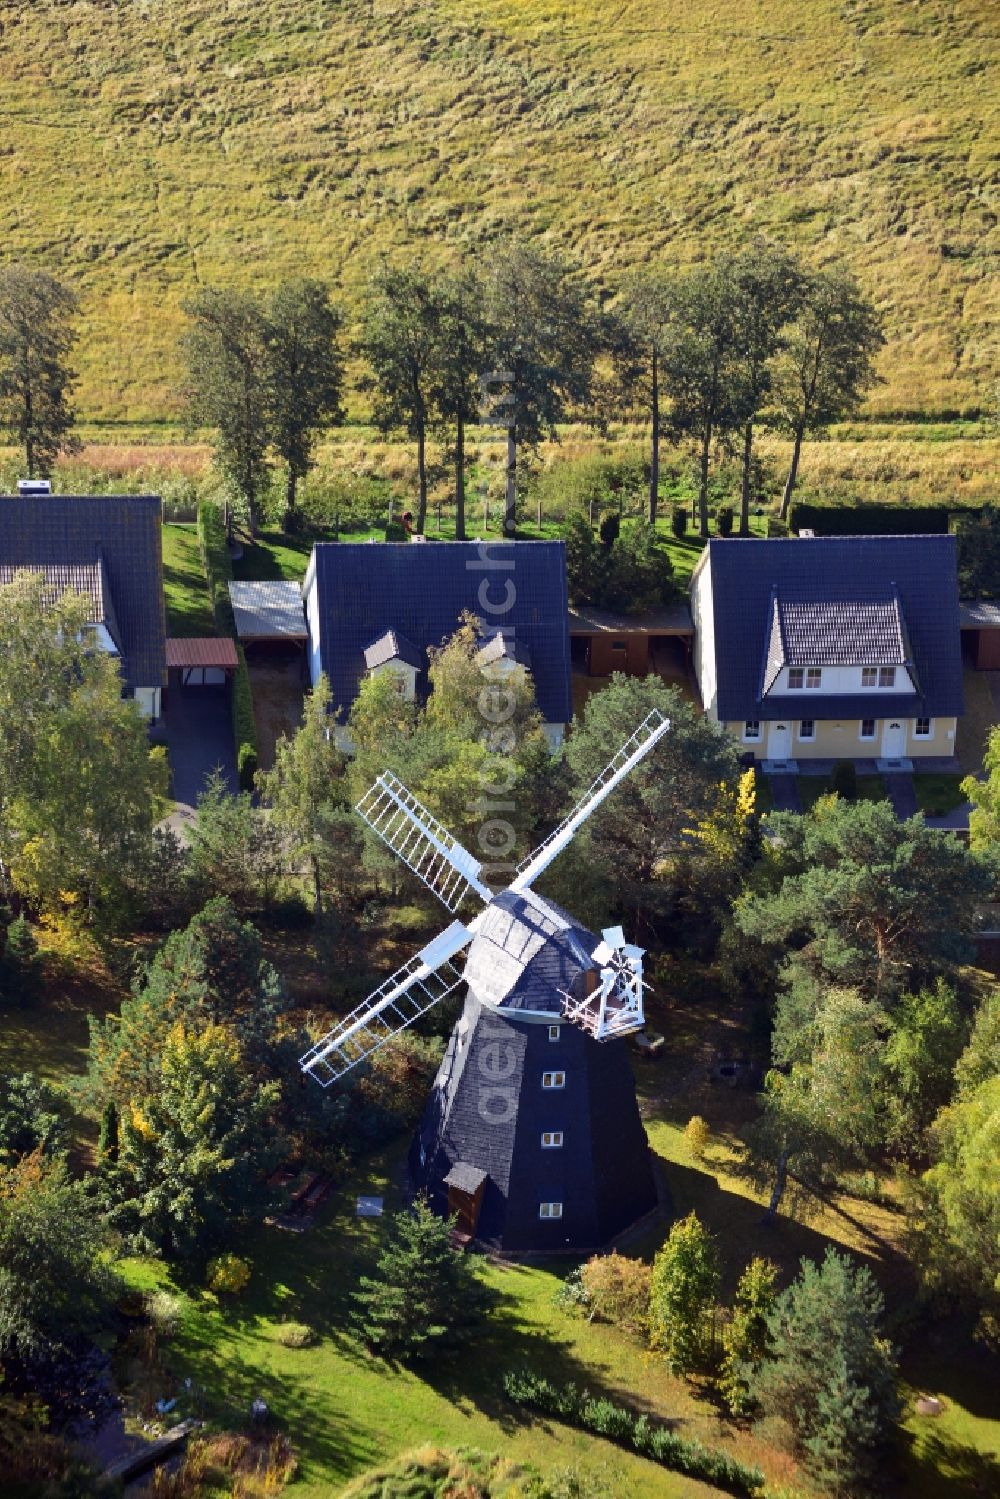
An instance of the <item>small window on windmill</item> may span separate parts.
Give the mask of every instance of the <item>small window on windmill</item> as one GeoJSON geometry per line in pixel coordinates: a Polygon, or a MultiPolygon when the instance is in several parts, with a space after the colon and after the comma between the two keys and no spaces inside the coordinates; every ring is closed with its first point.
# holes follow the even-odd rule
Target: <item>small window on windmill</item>
{"type": "Polygon", "coordinates": [[[542,1080],[543,1089],[562,1089],[565,1085],[565,1071],[543,1071],[542,1080]]]}
{"type": "Polygon", "coordinates": [[[557,1024],[548,1026],[548,1038],[549,1042],[558,1042],[561,1034],[561,1026],[557,1024]]]}
{"type": "Polygon", "coordinates": [[[564,1132],[560,1130],[558,1131],[548,1131],[542,1132],[541,1139],[541,1145],[543,1149],[555,1149],[562,1148],[564,1140],[564,1132]]]}
{"type": "Polygon", "coordinates": [[[562,1202],[541,1202],[539,1209],[539,1215],[540,1219],[560,1219],[562,1216],[563,1206],[562,1202]]]}

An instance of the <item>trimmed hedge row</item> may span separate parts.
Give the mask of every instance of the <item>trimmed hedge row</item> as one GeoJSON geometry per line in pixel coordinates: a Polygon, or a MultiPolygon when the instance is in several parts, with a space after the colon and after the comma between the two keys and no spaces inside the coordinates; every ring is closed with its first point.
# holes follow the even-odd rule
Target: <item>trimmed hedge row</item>
{"type": "Polygon", "coordinates": [[[213,502],[205,501],[198,505],[197,532],[213,615],[219,632],[232,637],[236,643],[239,664],[234,679],[231,696],[231,708],[238,777],[241,789],[252,789],[258,764],[258,754],[251,685],[244,650],[238,640],[228,586],[233,574],[224,519],[221,508],[213,502]]]}
{"type": "Polygon", "coordinates": [[[790,532],[797,533],[804,529],[814,529],[818,535],[948,534],[950,509],[944,506],[924,505],[909,507],[898,504],[829,505],[803,501],[792,501],[788,521],[790,532]]]}
{"type": "Polygon", "coordinates": [[[639,1415],[604,1398],[593,1399],[570,1383],[559,1388],[550,1381],[526,1370],[508,1372],[503,1379],[504,1394],[514,1402],[615,1442],[657,1462],[666,1467],[740,1495],[756,1496],[764,1486],[764,1476],[758,1468],[749,1466],[716,1449],[707,1448],[697,1440],[682,1438],[665,1427],[653,1425],[645,1414],[639,1415]]]}

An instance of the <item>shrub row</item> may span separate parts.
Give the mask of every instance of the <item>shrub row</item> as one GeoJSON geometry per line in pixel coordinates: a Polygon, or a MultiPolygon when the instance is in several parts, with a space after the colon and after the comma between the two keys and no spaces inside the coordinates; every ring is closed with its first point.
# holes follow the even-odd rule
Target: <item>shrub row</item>
{"type": "Polygon", "coordinates": [[[258,762],[258,755],[251,685],[244,651],[237,638],[234,618],[228,586],[233,574],[222,507],[206,500],[198,506],[197,531],[212,611],[219,633],[231,636],[236,642],[239,663],[233,684],[231,696],[231,708],[238,777],[241,789],[252,789],[258,762]]]}
{"type": "Polygon", "coordinates": [[[740,1495],[757,1495],[764,1485],[764,1477],[759,1469],[747,1466],[723,1452],[708,1448],[698,1441],[681,1437],[664,1427],[653,1425],[645,1415],[639,1415],[604,1398],[594,1399],[570,1383],[560,1388],[550,1381],[526,1370],[508,1372],[504,1377],[504,1391],[511,1401],[613,1441],[657,1462],[666,1467],[740,1495]]]}
{"type": "Polygon", "coordinates": [[[872,503],[853,506],[794,501],[790,507],[788,523],[791,532],[797,533],[804,529],[814,529],[818,535],[948,534],[949,526],[949,510],[945,506],[886,504],[872,503]]]}

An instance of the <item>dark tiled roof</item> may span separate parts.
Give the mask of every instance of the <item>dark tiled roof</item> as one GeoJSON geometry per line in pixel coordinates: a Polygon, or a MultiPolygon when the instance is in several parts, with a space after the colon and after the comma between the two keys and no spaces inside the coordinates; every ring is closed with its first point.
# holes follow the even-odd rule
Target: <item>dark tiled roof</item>
{"type": "MultiPolygon", "coordinates": [[[[809,712],[813,718],[862,718],[884,707],[901,716],[954,716],[964,712],[960,642],[955,537],[940,535],[915,535],[710,541],[705,564],[712,573],[718,717],[725,721],[783,719],[789,712],[788,701],[762,696],[775,646],[776,600],[784,607],[808,603],[812,609],[791,608],[796,622],[796,652],[810,639],[818,645],[825,629],[839,619],[843,623],[845,650],[861,649],[860,641],[877,636],[887,645],[895,627],[900,633],[895,646],[912,665],[919,690],[877,699],[872,695],[809,693],[809,712]],[[896,600],[897,624],[893,627],[889,600],[896,600]]],[[[825,664],[806,659],[792,664],[825,664]]]]}
{"type": "Polygon", "coordinates": [[[409,543],[322,543],[315,546],[306,585],[315,569],[318,604],[321,667],[330,680],[334,704],[346,712],[355,699],[364,668],[364,648],[390,629],[407,638],[422,654],[454,633],[463,610],[475,613],[487,626],[508,628],[530,650],[538,705],[544,720],[563,724],[571,718],[570,667],[564,544],[560,542],[476,543],[428,542],[420,546],[409,543]],[[496,612],[510,600],[502,615],[496,612]]]}
{"type": "Polygon", "coordinates": [[[392,660],[399,660],[419,670],[426,665],[426,659],[412,642],[393,630],[387,630],[366,646],[363,653],[366,666],[370,671],[392,660]]]}
{"type": "Polygon", "coordinates": [[[161,518],[161,503],[156,496],[0,496],[0,564],[14,570],[26,567],[90,568],[100,567],[100,581],[85,589],[104,612],[103,619],[120,648],[126,689],[164,685],[166,680],[161,518]]]}
{"type": "Polygon", "coordinates": [[[529,669],[531,665],[531,653],[528,647],[513,636],[500,630],[491,633],[478,652],[478,658],[482,664],[491,664],[502,661],[510,661],[529,669]]]}

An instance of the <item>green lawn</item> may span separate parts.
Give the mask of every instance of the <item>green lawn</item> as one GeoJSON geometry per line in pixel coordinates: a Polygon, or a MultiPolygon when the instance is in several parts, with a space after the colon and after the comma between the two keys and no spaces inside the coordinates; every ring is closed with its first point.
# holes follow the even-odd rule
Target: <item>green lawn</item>
{"type": "MultiPolygon", "coordinates": [[[[360,1471],[417,1445],[474,1446],[553,1470],[575,1467],[590,1477],[610,1499],[706,1499],[716,1491],[591,1437],[547,1421],[534,1421],[507,1405],[500,1392],[501,1373],[511,1365],[528,1364],[558,1379],[574,1379],[592,1391],[606,1390],[678,1423],[679,1430],[717,1444],[723,1431],[714,1409],[698,1401],[637,1344],[604,1327],[593,1326],[553,1306],[552,1296],[559,1283],[559,1267],[488,1266],[485,1275],[502,1297],[502,1306],[487,1334],[453,1364],[415,1373],[385,1365],[367,1354],[347,1329],[349,1294],[360,1272],[370,1271],[385,1225],[353,1216],[357,1193],[384,1193],[390,1206],[399,1202],[400,1149],[368,1162],[328,1203],[321,1223],[302,1235],[263,1229],[252,1251],[255,1269],[248,1293],[233,1306],[222,1309],[210,1295],[185,1294],[183,1326],[170,1355],[177,1379],[163,1390],[178,1394],[182,1378],[192,1378],[196,1393],[179,1407],[225,1426],[241,1425],[255,1395],[267,1400],[278,1426],[289,1433],[302,1462],[293,1493],[325,1499],[360,1471]],[[288,1349],[278,1340],[282,1321],[306,1322],[319,1339],[307,1349],[288,1349]]],[[[148,1286],[165,1279],[161,1266],[148,1261],[126,1261],[124,1268],[132,1284],[148,1286]]],[[[750,1461],[757,1457],[756,1445],[740,1436],[732,1446],[750,1461]]]]}
{"type": "Polygon", "coordinates": [[[217,633],[205,582],[196,530],[193,525],[166,524],[162,527],[164,582],[168,635],[176,637],[212,636],[217,633]]]}
{"type": "Polygon", "coordinates": [[[951,811],[966,804],[968,799],[960,788],[965,777],[960,774],[934,773],[915,773],[913,778],[919,810],[929,816],[942,816],[951,811]]]}

